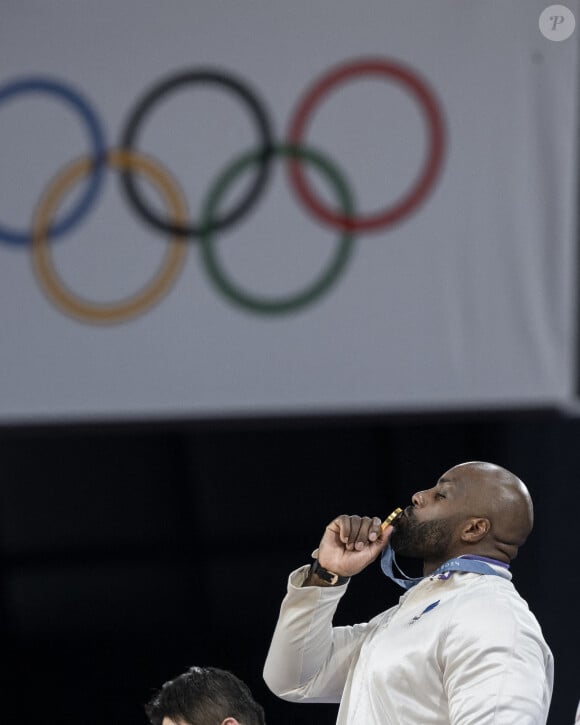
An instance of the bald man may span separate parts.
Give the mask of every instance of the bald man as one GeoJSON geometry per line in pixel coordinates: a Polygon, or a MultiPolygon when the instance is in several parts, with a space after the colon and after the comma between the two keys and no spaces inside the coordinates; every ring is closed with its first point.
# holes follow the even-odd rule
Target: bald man
{"type": "Polygon", "coordinates": [[[446,472],[433,487],[413,494],[412,504],[384,531],[379,518],[340,515],[326,527],[313,564],[292,572],[264,669],[264,679],[273,692],[285,700],[340,703],[337,725],[508,725],[536,725],[547,721],[553,681],[553,659],[537,621],[512,584],[509,565],[533,527],[533,508],[529,492],[520,479],[497,465],[476,461],[458,465],[446,472]],[[380,555],[382,571],[406,589],[398,604],[365,623],[349,627],[332,627],[333,614],[351,579],[380,555]],[[395,572],[397,554],[423,559],[423,577],[411,578],[395,572]]]}

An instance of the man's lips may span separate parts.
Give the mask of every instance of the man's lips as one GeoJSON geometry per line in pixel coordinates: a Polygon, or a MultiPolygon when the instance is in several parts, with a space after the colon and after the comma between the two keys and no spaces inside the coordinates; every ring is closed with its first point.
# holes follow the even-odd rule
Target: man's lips
{"type": "Polygon", "coordinates": [[[402,513],[398,516],[394,523],[395,529],[402,524],[403,527],[407,525],[408,522],[414,515],[413,505],[409,505],[411,506],[406,507],[402,513]]]}

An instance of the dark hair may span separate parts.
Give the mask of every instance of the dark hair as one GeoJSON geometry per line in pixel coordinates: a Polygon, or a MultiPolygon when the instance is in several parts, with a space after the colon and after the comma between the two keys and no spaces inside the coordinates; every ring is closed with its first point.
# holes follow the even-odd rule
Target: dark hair
{"type": "Polygon", "coordinates": [[[243,725],[265,725],[264,709],[253,699],[251,692],[245,683],[228,671],[212,667],[193,667],[174,679],[166,682],[145,707],[145,711],[152,725],[162,725],[163,718],[167,717],[175,721],[180,720],[191,725],[220,725],[223,720],[228,717],[236,718],[243,725]]]}

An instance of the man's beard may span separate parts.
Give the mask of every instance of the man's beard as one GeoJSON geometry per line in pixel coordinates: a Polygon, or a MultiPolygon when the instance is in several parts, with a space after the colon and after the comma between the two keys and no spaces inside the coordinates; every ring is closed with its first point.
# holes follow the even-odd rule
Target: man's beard
{"type": "Polygon", "coordinates": [[[429,559],[445,557],[449,549],[452,532],[450,522],[444,519],[440,519],[423,522],[418,522],[408,517],[402,527],[396,527],[390,540],[393,550],[398,554],[405,556],[429,559]]]}

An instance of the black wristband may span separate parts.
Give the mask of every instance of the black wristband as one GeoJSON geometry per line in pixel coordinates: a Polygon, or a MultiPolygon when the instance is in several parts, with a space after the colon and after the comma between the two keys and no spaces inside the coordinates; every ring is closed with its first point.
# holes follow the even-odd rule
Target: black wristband
{"type": "Polygon", "coordinates": [[[318,559],[315,559],[311,566],[309,574],[314,574],[324,581],[328,582],[331,586],[336,586],[346,584],[349,580],[351,578],[339,575],[326,569],[320,565],[318,559]]]}

